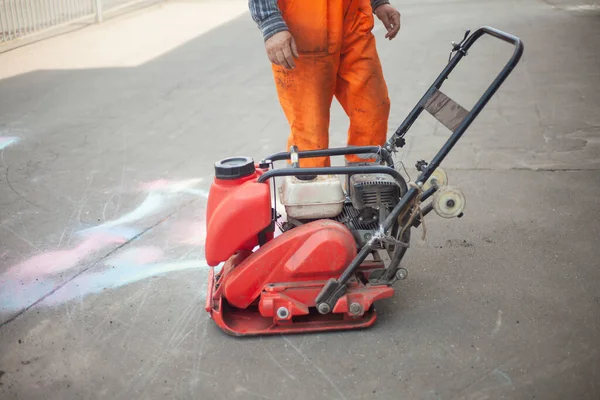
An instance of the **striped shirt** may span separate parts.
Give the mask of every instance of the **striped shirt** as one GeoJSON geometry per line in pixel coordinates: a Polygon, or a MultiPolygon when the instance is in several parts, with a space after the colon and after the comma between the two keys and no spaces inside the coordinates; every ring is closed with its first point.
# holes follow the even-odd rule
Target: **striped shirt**
{"type": "MultiPolygon", "coordinates": [[[[283,19],[276,0],[249,0],[249,7],[252,18],[258,26],[262,33],[265,41],[276,33],[287,30],[287,26],[283,19]]],[[[383,4],[390,4],[389,0],[371,0],[372,9],[374,10],[379,6],[383,4]]]]}

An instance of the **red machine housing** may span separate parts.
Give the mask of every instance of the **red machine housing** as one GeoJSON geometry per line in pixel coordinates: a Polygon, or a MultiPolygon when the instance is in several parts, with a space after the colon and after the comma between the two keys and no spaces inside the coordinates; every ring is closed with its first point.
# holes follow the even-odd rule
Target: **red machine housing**
{"type": "Polygon", "coordinates": [[[229,334],[237,336],[349,329],[367,327],[375,323],[376,315],[372,305],[374,301],[393,296],[394,290],[387,286],[371,286],[359,279],[353,277],[348,283],[348,291],[336,304],[331,313],[323,316],[316,311],[315,298],[328,280],[339,276],[357,254],[357,246],[351,231],[343,224],[327,219],[315,221],[290,230],[274,238],[267,228],[272,225],[271,190],[269,183],[260,183],[256,181],[264,171],[255,166],[255,171],[243,177],[234,179],[215,179],[210,189],[207,212],[206,260],[212,268],[224,263],[219,272],[215,274],[215,268],[210,269],[206,305],[206,310],[219,327],[229,334]],[[262,231],[263,235],[262,245],[259,236],[262,231]]]}

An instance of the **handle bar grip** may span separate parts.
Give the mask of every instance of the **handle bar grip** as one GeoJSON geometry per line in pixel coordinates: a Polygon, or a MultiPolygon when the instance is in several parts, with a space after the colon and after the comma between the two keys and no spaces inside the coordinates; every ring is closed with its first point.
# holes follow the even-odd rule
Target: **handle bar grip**
{"type": "Polygon", "coordinates": [[[516,46],[516,47],[520,47],[522,41],[517,37],[492,27],[485,26],[478,29],[472,36],[476,36],[473,41],[484,34],[487,34],[512,44],[516,46]]]}
{"type": "Polygon", "coordinates": [[[517,65],[524,51],[524,43],[517,37],[492,27],[485,26],[476,30],[466,41],[462,48],[465,52],[481,37],[486,34],[516,46],[514,52],[511,58],[507,63],[502,71],[498,76],[499,80],[494,83],[493,93],[508,76],[517,65]]]}
{"type": "Polygon", "coordinates": [[[472,35],[468,37],[462,48],[466,51],[481,37],[486,34],[506,42],[515,46],[515,50],[512,57],[507,66],[514,68],[519,61],[524,50],[524,45],[520,38],[489,26],[484,26],[475,31],[472,35]]]}

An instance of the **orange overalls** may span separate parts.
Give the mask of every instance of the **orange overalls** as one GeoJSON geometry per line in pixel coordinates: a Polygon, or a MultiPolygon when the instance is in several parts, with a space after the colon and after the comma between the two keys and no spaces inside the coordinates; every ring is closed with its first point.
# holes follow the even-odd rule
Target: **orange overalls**
{"type": "MultiPolygon", "coordinates": [[[[348,146],[384,145],[386,139],[390,106],[388,93],[376,47],[375,38],[371,31],[375,24],[370,0],[277,0],[284,20],[296,42],[300,58],[295,59],[296,69],[288,70],[281,66],[272,65],[279,99],[291,129],[288,141],[288,150],[293,144],[300,150],[322,149],[329,147],[329,130],[331,102],[334,94],[349,117],[348,146]]],[[[301,167],[321,167],[330,165],[329,158],[300,159],[301,167]]],[[[347,162],[361,162],[368,161],[355,156],[347,156],[347,162]]]]}

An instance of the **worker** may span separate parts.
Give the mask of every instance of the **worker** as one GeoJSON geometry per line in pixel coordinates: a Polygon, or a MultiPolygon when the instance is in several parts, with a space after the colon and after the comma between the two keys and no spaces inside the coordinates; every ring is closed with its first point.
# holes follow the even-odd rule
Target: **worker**
{"type": "MultiPolygon", "coordinates": [[[[387,30],[385,37],[390,40],[395,38],[400,28],[400,13],[386,0],[249,0],[250,13],[262,33],[267,54],[272,66],[279,100],[289,124],[291,132],[288,138],[288,149],[295,145],[300,151],[329,148],[329,128],[331,103],[334,95],[339,101],[349,118],[350,122],[347,141],[349,146],[382,146],[386,140],[390,107],[388,93],[376,47],[375,38],[372,32],[375,14],[387,30]]],[[[330,166],[329,157],[301,159],[301,167],[319,167],[330,166]]],[[[365,156],[346,156],[347,164],[370,162],[375,161],[373,154],[365,156]]]]}

